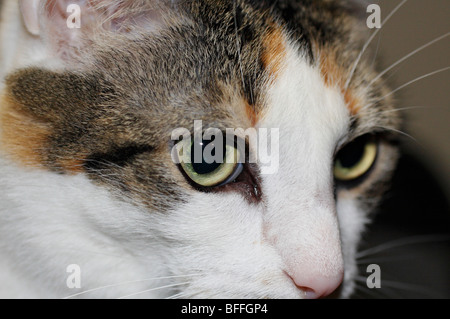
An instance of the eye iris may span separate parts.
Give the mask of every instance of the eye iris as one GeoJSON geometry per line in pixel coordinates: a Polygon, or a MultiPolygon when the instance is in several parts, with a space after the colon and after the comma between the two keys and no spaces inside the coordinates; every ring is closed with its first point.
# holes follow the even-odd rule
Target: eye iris
{"type": "Polygon", "coordinates": [[[189,179],[199,186],[206,187],[214,187],[224,185],[229,183],[236,179],[243,171],[244,165],[239,163],[240,153],[238,149],[233,146],[229,145],[224,141],[224,144],[207,141],[195,144],[195,142],[192,144],[183,141],[179,145],[178,149],[180,162],[182,169],[189,179]]]}
{"type": "Polygon", "coordinates": [[[342,181],[350,181],[361,177],[369,171],[375,162],[377,155],[377,144],[375,140],[372,136],[364,136],[357,139],[342,149],[339,153],[336,160],[334,171],[335,179],[342,181]]]}

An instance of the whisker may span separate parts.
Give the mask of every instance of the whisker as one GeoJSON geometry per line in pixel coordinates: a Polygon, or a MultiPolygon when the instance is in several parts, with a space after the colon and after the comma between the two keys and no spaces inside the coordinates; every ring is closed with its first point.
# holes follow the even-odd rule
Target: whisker
{"type": "MultiPolygon", "coordinates": [[[[382,97],[370,102],[371,103],[364,106],[363,105],[364,110],[374,105],[378,102],[394,94],[404,88],[419,81],[437,74],[450,70],[450,67],[446,67],[429,73],[421,76],[410,81],[393,90],[387,94],[383,96],[382,97]]],[[[393,110],[383,111],[387,113],[399,110],[397,108],[396,110],[393,110]]],[[[383,115],[383,112],[378,113],[383,115]]]]}
{"type": "Polygon", "coordinates": [[[89,293],[109,288],[112,288],[131,284],[145,282],[159,280],[169,279],[173,279],[189,277],[200,276],[200,274],[193,274],[191,275],[181,275],[175,276],[157,277],[140,280],[122,282],[120,283],[109,285],[99,287],[83,291],[79,293],[68,296],[62,299],[69,299],[83,295],[89,293]]]}
{"type": "Polygon", "coordinates": [[[358,276],[355,278],[355,282],[363,284],[361,290],[364,290],[364,292],[370,295],[370,292],[374,298],[386,298],[388,297],[392,299],[393,298],[401,298],[402,296],[391,290],[395,287],[391,287],[384,285],[385,280],[382,277],[381,282],[381,288],[376,288],[372,289],[367,286],[367,278],[363,276],[358,276]],[[389,292],[389,297],[387,293],[387,292],[389,292]]]}
{"type": "Polygon", "coordinates": [[[414,292],[422,294],[427,295],[430,297],[432,297],[440,295],[437,291],[432,290],[427,287],[426,287],[419,285],[412,284],[382,279],[381,284],[382,288],[384,286],[390,288],[412,292],[414,292]]]}
{"type": "Polygon", "coordinates": [[[380,36],[378,38],[376,49],[375,54],[374,52],[374,56],[372,60],[371,67],[373,67],[374,66],[376,61],[377,61],[377,57],[379,52],[381,40],[381,33],[380,36]]]}
{"type": "Polygon", "coordinates": [[[200,294],[205,293],[206,290],[204,289],[202,290],[201,290],[193,292],[180,292],[166,298],[167,299],[193,299],[200,296],[200,294]]]}
{"type": "Polygon", "coordinates": [[[384,99],[389,96],[393,95],[394,94],[400,90],[423,79],[430,77],[436,74],[437,74],[450,70],[450,67],[446,67],[429,73],[421,76],[404,84],[397,88],[393,90],[389,93],[380,98],[373,102],[368,106],[364,106],[366,107],[370,107],[369,106],[374,104],[384,99]]]}
{"type": "Polygon", "coordinates": [[[357,264],[360,265],[366,265],[376,263],[376,264],[388,262],[393,262],[404,261],[409,260],[414,258],[413,256],[403,255],[405,256],[401,256],[395,255],[397,256],[391,256],[383,258],[376,258],[376,260],[373,258],[374,257],[357,260],[357,264]]]}
{"type": "Polygon", "coordinates": [[[436,43],[449,36],[450,32],[447,33],[433,40],[413,51],[397,61],[383,71],[378,74],[367,86],[368,89],[371,85],[372,85],[379,79],[384,76],[384,75],[395,67],[409,58],[422,51],[426,48],[436,43]]]}
{"type": "MultiPolygon", "coordinates": [[[[369,297],[378,299],[384,297],[385,297],[384,291],[380,291],[379,289],[370,289],[366,287],[368,286],[363,285],[359,285],[359,283],[363,283],[362,281],[356,281],[355,289],[359,291],[361,294],[365,294],[362,296],[359,296],[359,298],[366,298],[363,296],[365,295],[368,295],[369,297]]],[[[364,281],[364,284],[366,283],[365,279],[364,281]]],[[[354,298],[356,297],[351,297],[354,298]]]]}
{"type": "Polygon", "coordinates": [[[361,251],[356,254],[356,258],[358,259],[379,253],[388,250],[404,246],[417,244],[436,243],[450,241],[450,235],[420,235],[418,236],[414,236],[400,239],[392,241],[361,251]]]}
{"type": "Polygon", "coordinates": [[[118,299],[124,299],[142,294],[149,292],[150,292],[163,289],[176,287],[190,284],[190,282],[183,282],[185,283],[180,283],[168,285],[163,286],[150,289],[142,291],[124,296],[117,298],[118,299]]]}
{"type": "Polygon", "coordinates": [[[186,295],[184,292],[180,292],[165,298],[166,299],[179,299],[186,295]]]}
{"type": "Polygon", "coordinates": [[[382,111],[378,112],[378,114],[385,114],[399,112],[412,110],[421,109],[429,109],[442,108],[442,106],[412,106],[408,107],[405,107],[382,111]]]}
{"type": "MultiPolygon", "coordinates": [[[[441,295],[441,293],[426,286],[408,283],[396,281],[388,280],[381,278],[381,288],[375,289],[378,291],[384,290],[384,288],[389,288],[404,291],[417,293],[423,295],[427,295],[428,297],[435,298],[441,295]]],[[[361,283],[366,283],[366,278],[362,276],[356,276],[355,281],[361,283]]],[[[373,291],[373,289],[366,288],[368,290],[373,291]]]]}
{"type": "Polygon", "coordinates": [[[391,12],[384,20],[380,28],[373,32],[371,36],[366,42],[359,54],[351,70],[349,78],[348,78],[346,84],[345,82],[344,90],[347,91],[352,80],[357,67],[358,66],[363,55],[375,37],[382,29],[382,28],[399,9],[409,0],[403,0],[400,4],[395,7],[391,12]]]}
{"type": "Polygon", "coordinates": [[[409,134],[400,130],[395,129],[390,127],[377,126],[374,128],[378,128],[384,130],[391,131],[409,138],[413,141],[418,145],[423,148],[424,147],[416,138],[409,134]]]}

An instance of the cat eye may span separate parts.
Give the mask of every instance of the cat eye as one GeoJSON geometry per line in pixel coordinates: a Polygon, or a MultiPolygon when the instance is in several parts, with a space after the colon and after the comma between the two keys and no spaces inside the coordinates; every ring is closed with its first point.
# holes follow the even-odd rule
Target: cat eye
{"type": "Polygon", "coordinates": [[[215,142],[217,141],[207,141],[203,140],[199,142],[191,142],[190,139],[179,142],[177,146],[179,159],[182,170],[193,183],[202,187],[216,187],[223,186],[237,179],[244,169],[244,165],[239,161],[241,154],[237,147],[225,141],[215,142]]]}
{"type": "Polygon", "coordinates": [[[368,173],[373,166],[376,160],[378,151],[378,146],[377,139],[371,135],[367,135],[360,137],[347,145],[337,154],[334,167],[334,176],[338,181],[345,182],[354,181],[368,173]]]}

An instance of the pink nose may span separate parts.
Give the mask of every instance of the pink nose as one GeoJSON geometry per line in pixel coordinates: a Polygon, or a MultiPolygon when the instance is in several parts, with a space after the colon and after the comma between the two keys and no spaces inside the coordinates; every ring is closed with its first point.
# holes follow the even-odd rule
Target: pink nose
{"type": "Polygon", "coordinates": [[[328,296],[334,292],[342,284],[344,276],[343,270],[338,270],[330,274],[322,275],[318,273],[313,269],[310,269],[310,271],[297,274],[293,276],[289,273],[288,275],[297,287],[298,288],[305,293],[304,299],[315,299],[322,298],[328,296]]]}

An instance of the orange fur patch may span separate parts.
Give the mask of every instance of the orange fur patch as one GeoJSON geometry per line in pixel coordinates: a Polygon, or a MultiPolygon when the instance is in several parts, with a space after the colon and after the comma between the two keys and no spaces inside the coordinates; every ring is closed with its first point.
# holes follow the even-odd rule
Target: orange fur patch
{"type": "Polygon", "coordinates": [[[255,127],[259,120],[259,116],[256,112],[254,106],[253,106],[249,103],[246,100],[245,105],[245,109],[247,117],[248,118],[250,122],[252,127],[255,127]]]}
{"type": "Polygon", "coordinates": [[[42,152],[49,134],[49,129],[47,125],[38,122],[24,111],[21,106],[16,103],[10,98],[3,96],[0,100],[0,149],[15,161],[25,166],[38,167],[42,167],[43,158],[42,152]]]}
{"type": "Polygon", "coordinates": [[[268,70],[271,75],[276,77],[280,70],[286,57],[286,51],[285,42],[282,29],[278,27],[274,26],[265,37],[263,41],[263,45],[264,49],[262,55],[262,60],[264,68],[268,70]]]}
{"type": "Polygon", "coordinates": [[[344,90],[344,88],[341,88],[341,91],[344,95],[344,100],[351,114],[354,116],[358,114],[361,108],[361,102],[353,95],[352,94],[350,90],[344,90]]]}
{"type": "Polygon", "coordinates": [[[58,164],[65,171],[71,174],[74,174],[81,173],[85,172],[84,167],[85,160],[82,158],[66,158],[59,161],[58,164]]]}
{"type": "MultiPolygon", "coordinates": [[[[44,168],[45,162],[46,145],[52,131],[49,125],[41,122],[29,115],[23,107],[7,96],[0,97],[0,150],[17,163],[27,167],[40,168],[44,168]]],[[[83,165],[84,161],[80,159],[64,158],[55,163],[66,172],[75,174],[83,171],[83,165]]]]}
{"type": "Polygon", "coordinates": [[[334,57],[334,53],[327,51],[322,51],[320,61],[320,71],[325,83],[329,87],[336,87],[340,88],[342,94],[347,107],[352,115],[356,115],[360,111],[361,105],[360,101],[356,98],[351,89],[346,89],[345,84],[347,77],[347,71],[340,67],[336,61],[334,57]]]}

